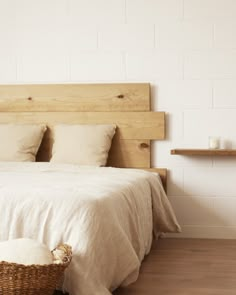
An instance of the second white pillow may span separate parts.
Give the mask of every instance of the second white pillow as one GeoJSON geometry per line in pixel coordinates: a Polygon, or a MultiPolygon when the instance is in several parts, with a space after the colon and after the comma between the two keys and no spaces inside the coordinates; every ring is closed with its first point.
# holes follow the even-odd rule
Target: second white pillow
{"type": "Polygon", "coordinates": [[[114,125],[55,125],[54,145],[53,146],[51,162],[58,163],[63,163],[84,165],[101,166],[105,166],[107,161],[108,155],[111,146],[113,135],[114,137],[116,126],[114,125]]]}

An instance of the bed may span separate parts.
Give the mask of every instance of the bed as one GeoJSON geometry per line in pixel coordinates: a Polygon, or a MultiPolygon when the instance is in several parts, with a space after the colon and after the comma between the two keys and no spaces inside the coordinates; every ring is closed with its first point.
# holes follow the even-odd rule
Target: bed
{"type": "Polygon", "coordinates": [[[4,162],[0,163],[0,203],[1,225],[0,240],[24,237],[40,240],[52,248],[60,242],[71,244],[73,249],[72,263],[66,272],[63,289],[73,295],[107,295],[120,285],[126,285],[136,280],[142,259],[150,250],[153,238],[157,238],[162,232],[178,232],[180,228],[164,191],[166,180],[166,169],[150,168],[150,142],[155,139],[164,139],[165,131],[165,117],[163,112],[150,112],[150,84],[72,84],[66,85],[0,85],[0,123],[46,124],[48,128],[39,150],[36,163],[4,162]],[[97,167],[48,162],[51,156],[54,139],[54,126],[59,123],[68,124],[115,124],[117,128],[109,154],[107,167],[97,167]]]}

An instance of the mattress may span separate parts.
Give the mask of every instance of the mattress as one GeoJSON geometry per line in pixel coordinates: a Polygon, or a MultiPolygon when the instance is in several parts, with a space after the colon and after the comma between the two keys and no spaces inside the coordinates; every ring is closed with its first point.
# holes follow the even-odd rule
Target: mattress
{"type": "Polygon", "coordinates": [[[1,220],[0,241],[24,237],[38,240],[44,243],[52,250],[58,243],[66,243],[71,245],[73,250],[72,262],[66,271],[63,289],[73,295],[107,295],[119,286],[129,284],[137,279],[141,262],[145,255],[149,253],[153,238],[164,232],[178,232],[180,229],[174,213],[162,187],[159,175],[141,170],[111,168],[107,167],[82,167],[74,165],[63,165],[48,163],[6,163],[0,163],[0,212],[1,220]]]}

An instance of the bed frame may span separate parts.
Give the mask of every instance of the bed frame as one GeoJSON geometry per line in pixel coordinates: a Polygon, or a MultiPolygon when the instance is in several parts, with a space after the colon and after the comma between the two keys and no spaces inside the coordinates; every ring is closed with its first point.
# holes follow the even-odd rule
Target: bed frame
{"type": "Polygon", "coordinates": [[[109,155],[108,166],[127,168],[139,168],[158,172],[161,176],[165,188],[166,186],[166,169],[151,168],[151,152],[150,148],[151,140],[160,140],[165,138],[165,114],[162,112],[152,112],[150,104],[150,85],[147,83],[128,83],[126,84],[88,84],[22,85],[0,85],[0,123],[46,123],[49,127],[42,143],[38,154],[37,161],[46,161],[50,160],[53,141],[53,126],[58,123],[77,124],[108,124],[112,123],[117,125],[117,131],[113,141],[109,155]]]}

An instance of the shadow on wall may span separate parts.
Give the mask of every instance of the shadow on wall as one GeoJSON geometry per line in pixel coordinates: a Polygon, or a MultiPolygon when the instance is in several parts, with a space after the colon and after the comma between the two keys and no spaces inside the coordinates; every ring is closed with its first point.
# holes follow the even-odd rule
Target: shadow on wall
{"type": "Polygon", "coordinates": [[[154,111],[163,111],[159,109],[158,108],[158,88],[154,85],[152,84],[150,85],[151,91],[150,90],[151,96],[151,110],[154,111]]]}
{"type": "Polygon", "coordinates": [[[169,113],[167,113],[165,109],[160,108],[159,103],[158,105],[159,90],[157,85],[152,84],[150,85],[151,87],[151,110],[154,111],[161,111],[165,112],[166,116],[166,135],[165,140],[170,140],[170,134],[169,129],[170,123],[168,122],[171,122],[171,117],[169,113]]]}

